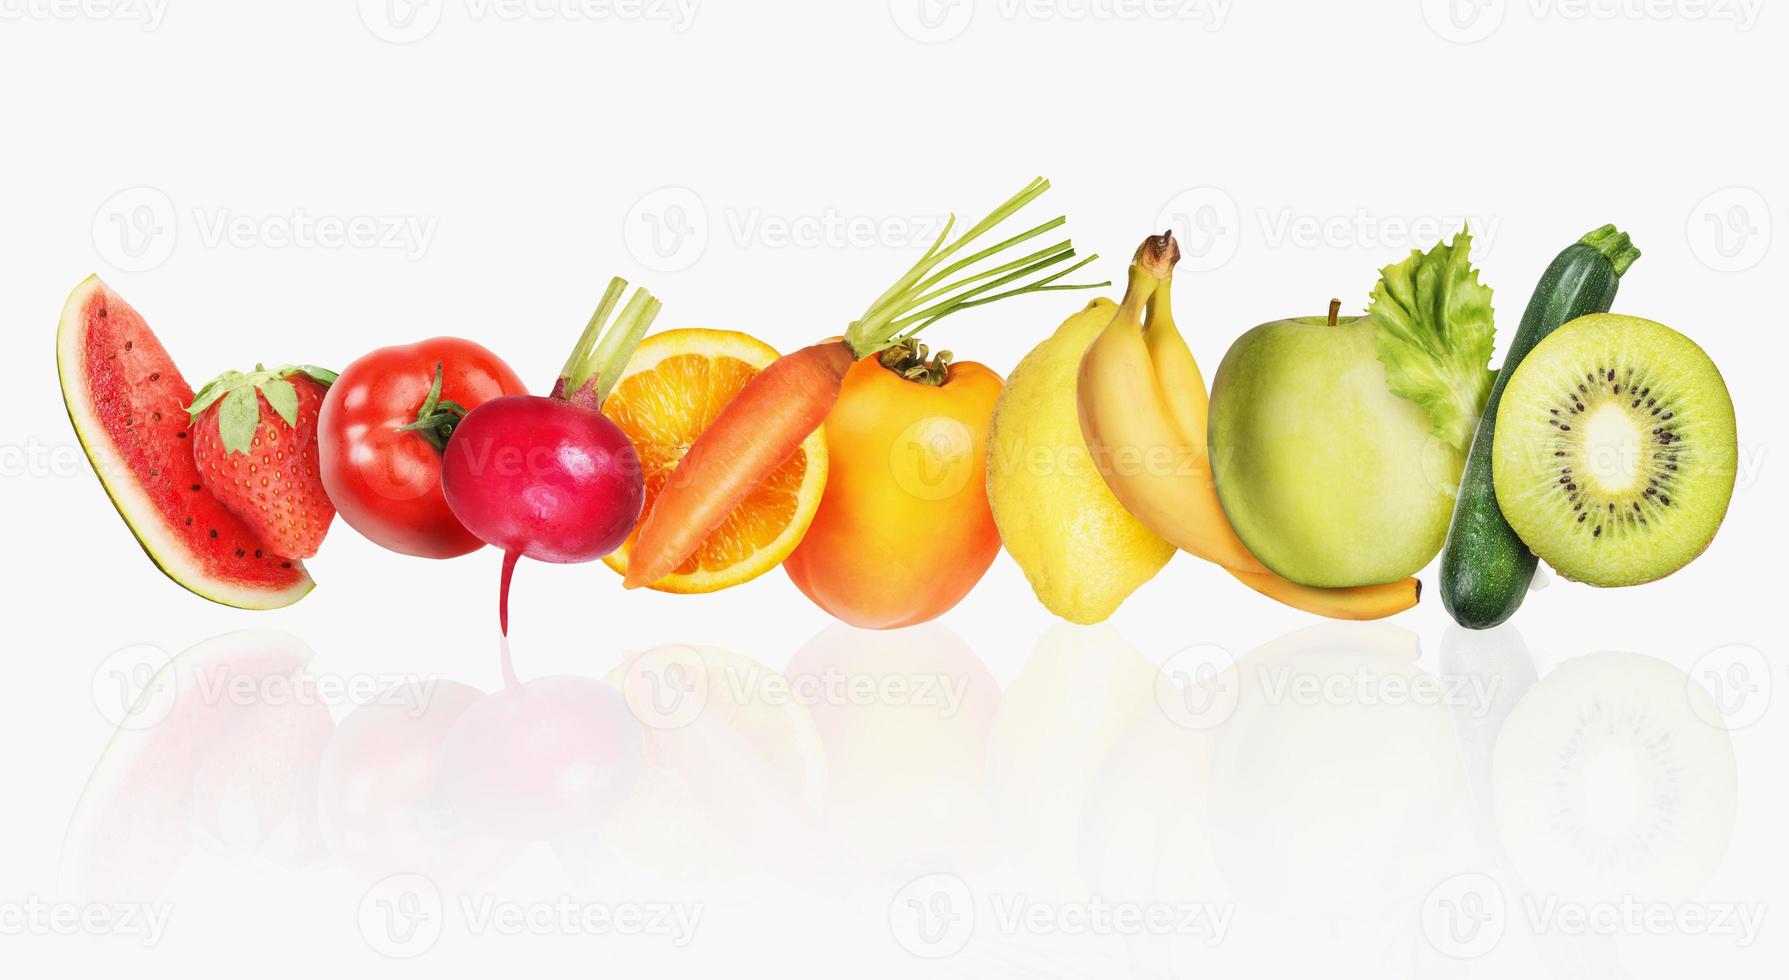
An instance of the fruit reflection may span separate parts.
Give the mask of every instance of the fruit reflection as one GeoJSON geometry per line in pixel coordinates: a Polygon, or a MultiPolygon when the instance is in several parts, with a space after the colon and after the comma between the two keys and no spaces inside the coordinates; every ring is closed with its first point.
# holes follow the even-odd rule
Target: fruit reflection
{"type": "Polygon", "coordinates": [[[987,744],[1002,692],[974,652],[949,629],[933,623],[894,631],[861,630],[836,623],[815,636],[794,656],[784,673],[797,699],[809,707],[825,751],[827,782],[821,838],[835,858],[830,870],[860,879],[907,860],[940,859],[960,868],[976,862],[992,842],[993,826],[985,769],[987,744]]]}
{"type": "Polygon", "coordinates": [[[1212,774],[1211,824],[1216,862],[1236,896],[1257,908],[1289,919],[1382,921],[1423,895],[1436,880],[1473,863],[1470,836],[1459,813],[1464,787],[1450,710],[1436,700],[1434,679],[1415,666],[1419,646],[1415,635],[1385,624],[1325,624],[1275,640],[1243,658],[1225,682],[1239,686],[1233,713],[1218,727],[1212,774]]]}
{"type": "Polygon", "coordinates": [[[370,881],[401,872],[422,872],[450,893],[475,890],[507,866],[521,848],[512,843],[469,831],[448,799],[443,782],[446,737],[465,711],[486,697],[484,692],[458,682],[436,680],[383,693],[378,700],[354,708],[338,727],[322,757],[320,815],[327,844],[351,871],[370,881]]]}
{"type": "Polygon", "coordinates": [[[792,699],[781,676],[764,665],[726,651],[702,646],[666,645],[633,656],[605,679],[620,695],[644,731],[645,777],[605,830],[606,849],[635,878],[700,887],[723,896],[775,874],[793,871],[793,864],[813,851],[811,828],[824,783],[824,759],[813,719],[806,708],[792,699]]]}
{"type": "Polygon", "coordinates": [[[501,645],[505,689],[467,706],[452,724],[444,743],[446,795],[470,829],[518,840],[551,840],[596,829],[608,817],[638,781],[642,760],[642,738],[638,724],[615,689],[592,678],[568,675],[520,682],[513,669],[508,643],[501,645]]]}
{"type": "Polygon", "coordinates": [[[229,861],[263,860],[294,868],[312,867],[326,856],[316,818],[319,761],[334,724],[325,704],[304,695],[298,682],[314,653],[300,640],[278,631],[246,631],[222,635],[194,646],[163,666],[104,750],[79,801],[63,843],[63,889],[83,901],[146,901],[159,896],[195,848],[202,847],[229,861]]]}
{"type": "Polygon", "coordinates": [[[1737,795],[1737,765],[1728,732],[1714,723],[1722,717],[1706,690],[1664,660],[1628,653],[1593,653],[1569,659],[1549,673],[1509,714],[1497,743],[1492,772],[1497,821],[1512,865],[1531,891],[1571,901],[1674,901],[1693,893],[1715,871],[1733,830],[1737,795]]]}
{"type": "Polygon", "coordinates": [[[1075,847],[1100,771],[1113,749],[1145,713],[1156,710],[1155,691],[1160,671],[1110,627],[1056,624],[1041,639],[1005,695],[995,719],[990,748],[990,783],[998,820],[1011,855],[1030,887],[1044,894],[1086,894],[1075,847]]]}

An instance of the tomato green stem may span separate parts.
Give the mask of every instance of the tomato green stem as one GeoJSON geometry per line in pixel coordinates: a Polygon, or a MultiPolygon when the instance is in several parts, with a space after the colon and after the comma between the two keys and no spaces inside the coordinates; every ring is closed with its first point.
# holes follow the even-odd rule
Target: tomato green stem
{"type": "Polygon", "coordinates": [[[399,428],[400,432],[415,431],[439,453],[444,452],[454,430],[467,413],[467,409],[454,401],[441,398],[443,382],[444,366],[442,362],[438,362],[431,388],[417,412],[416,420],[399,428]]]}

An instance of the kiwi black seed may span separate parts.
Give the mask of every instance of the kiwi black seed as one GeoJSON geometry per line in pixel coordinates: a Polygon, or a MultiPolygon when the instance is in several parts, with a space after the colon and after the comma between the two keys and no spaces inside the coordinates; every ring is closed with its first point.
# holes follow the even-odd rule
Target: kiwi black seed
{"type": "Polygon", "coordinates": [[[1567,324],[1534,348],[1514,375],[1499,407],[1494,458],[1495,489],[1506,519],[1535,553],[1568,577],[1600,585],[1634,584],[1662,577],[1687,563],[1705,548],[1722,520],[1734,485],[1737,451],[1731,400],[1717,370],[1700,347],[1664,325],[1631,317],[1599,313],[1567,324]]]}

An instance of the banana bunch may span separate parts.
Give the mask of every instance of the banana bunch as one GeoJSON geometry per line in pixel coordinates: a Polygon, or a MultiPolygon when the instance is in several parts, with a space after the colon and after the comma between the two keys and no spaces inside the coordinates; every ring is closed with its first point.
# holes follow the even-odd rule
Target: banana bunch
{"type": "Polygon", "coordinates": [[[1088,348],[1079,365],[1077,402],[1081,429],[1092,459],[1116,498],[1142,523],[1176,547],[1222,566],[1247,586],[1293,607],[1334,618],[1377,619],[1409,608],[1417,602],[1421,584],[1414,577],[1389,584],[1339,589],[1314,588],[1289,581],[1265,568],[1238,538],[1222,510],[1211,471],[1207,438],[1208,392],[1198,365],[1172,319],[1171,276],[1180,251],[1170,232],[1144,240],[1130,267],[1126,292],[1115,316],[1088,348]]]}

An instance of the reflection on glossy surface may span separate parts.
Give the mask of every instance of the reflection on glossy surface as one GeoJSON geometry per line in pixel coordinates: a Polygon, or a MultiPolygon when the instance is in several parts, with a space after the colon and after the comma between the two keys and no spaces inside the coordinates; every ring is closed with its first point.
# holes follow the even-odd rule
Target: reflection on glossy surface
{"type": "Polygon", "coordinates": [[[1715,871],[1733,828],[1737,795],[1736,763],[1728,732],[1703,720],[1720,718],[1706,691],[1665,661],[1629,653],[1594,653],[1568,659],[1541,681],[1508,716],[1496,747],[1494,787],[1498,824],[1515,869],[1533,891],[1582,902],[1679,900],[1693,893],[1715,871]]]}
{"type": "Polygon", "coordinates": [[[1443,636],[1440,649],[1440,667],[1442,676],[1483,680],[1487,699],[1456,705],[1453,715],[1465,766],[1465,775],[1472,797],[1471,811],[1481,846],[1491,855],[1502,854],[1492,815],[1491,764],[1496,742],[1506,717],[1536,683],[1537,670],[1525,639],[1515,627],[1507,623],[1487,630],[1469,630],[1450,623],[1443,636]]]}
{"type": "Polygon", "coordinates": [[[1158,668],[1132,647],[1110,625],[1084,626],[1057,623],[1039,639],[1032,654],[1006,693],[993,725],[989,771],[996,811],[1008,854],[1028,886],[1044,894],[1084,892],[1077,843],[1090,794],[1111,751],[1143,715],[1154,710],[1158,668]]]}
{"type": "Polygon", "coordinates": [[[447,736],[463,713],[486,697],[484,692],[454,681],[435,681],[425,691],[406,686],[397,697],[359,705],[342,720],[323,755],[320,802],[322,828],[329,847],[354,873],[370,881],[404,872],[424,873],[450,893],[466,892],[485,883],[516,857],[517,845],[470,830],[449,799],[443,782],[447,736]]]}
{"type": "Polygon", "coordinates": [[[611,821],[603,837],[633,878],[710,893],[710,883],[723,895],[808,859],[814,812],[824,785],[825,762],[809,708],[793,697],[778,672],[744,657],[712,647],[672,644],[635,655],[609,675],[644,732],[646,771],[640,786],[611,821]]]}
{"type": "Polygon", "coordinates": [[[904,861],[941,860],[955,867],[972,867],[984,861],[995,832],[985,770],[990,730],[1002,697],[999,686],[971,649],[946,627],[933,623],[894,631],[859,630],[843,624],[830,625],[797,652],[783,673],[810,708],[825,752],[827,781],[821,828],[828,851],[838,857],[824,872],[851,881],[872,877],[904,861]]]}
{"type": "Polygon", "coordinates": [[[597,828],[628,795],[641,772],[642,748],[640,732],[624,701],[613,688],[589,677],[565,675],[520,682],[514,672],[507,640],[500,647],[505,689],[466,706],[446,735],[444,781],[449,799],[470,828],[518,840],[553,840],[597,828]]]}
{"type": "Polygon", "coordinates": [[[63,844],[63,890],[77,899],[146,900],[159,896],[194,847],[203,847],[231,860],[265,860],[295,868],[312,866],[325,856],[317,821],[318,763],[334,724],[325,705],[293,695],[290,680],[301,675],[314,653],[300,640],[277,631],[247,631],[223,635],[194,646],[160,668],[136,707],[137,720],[128,719],[105,748],[77,805],[63,844]]]}
{"type": "Polygon", "coordinates": [[[1263,911],[1294,919],[1383,921],[1420,898],[1435,881],[1470,861],[1463,851],[1461,766],[1448,707],[1413,692],[1440,689],[1415,663],[1420,651],[1415,635],[1385,624],[1336,624],[1308,628],[1258,648],[1238,663],[1233,677],[1241,692],[1233,715],[1219,729],[1212,767],[1212,830],[1217,861],[1225,880],[1246,902],[1263,911]]]}
{"type": "MultiPolygon", "coordinates": [[[[1511,629],[1444,636],[1435,673],[1424,669],[1417,637],[1389,624],[1330,624],[1294,632],[1239,658],[1200,638],[1159,658],[1145,657],[1110,627],[1056,626],[1042,637],[1005,692],[969,647],[940,624],[884,633],[833,626],[807,642],[781,671],[724,650],[673,644],[632,655],[606,677],[562,676],[521,683],[508,668],[498,693],[435,678],[347,710],[337,727],[326,705],[264,682],[305,677],[311,651],[283,633],[230,634],[197,646],[165,668],[167,703],[115,737],[99,762],[67,834],[64,862],[72,892],[110,900],[208,893],[193,853],[202,847],[233,869],[314,869],[334,857],[357,894],[389,876],[420,878],[443,899],[518,893],[699,903],[718,944],[755,911],[790,929],[820,917],[877,957],[916,966],[936,957],[949,975],[1058,972],[1132,976],[1243,975],[1275,967],[1284,936],[1329,943],[1378,975],[1453,976],[1516,959],[1532,974],[1612,976],[1637,959],[1627,940],[1532,925],[1535,910],[1617,896],[1684,898],[1708,881],[1733,830],[1737,782],[1732,748],[1706,693],[1668,663],[1626,653],[1570,658],[1537,684],[1526,642],[1511,629]],[[1477,965],[1439,941],[1424,916],[1440,900],[1450,915],[1507,905],[1506,937],[1477,965]],[[1074,931],[1099,902],[1136,911],[1196,908],[1224,933],[1074,931]],[[956,932],[917,928],[914,909],[965,925],[956,932]]],[[[182,915],[219,914],[199,901],[182,903],[182,915]]]]}

